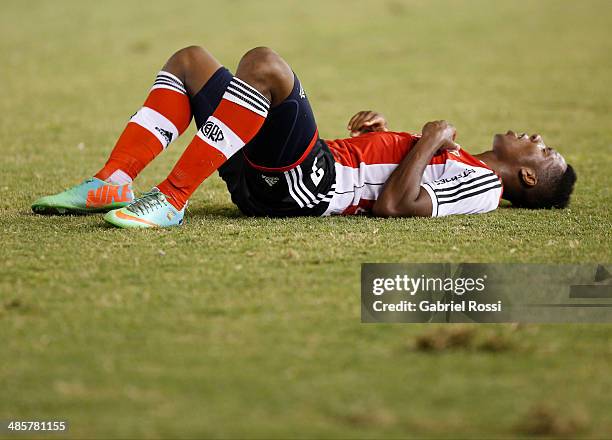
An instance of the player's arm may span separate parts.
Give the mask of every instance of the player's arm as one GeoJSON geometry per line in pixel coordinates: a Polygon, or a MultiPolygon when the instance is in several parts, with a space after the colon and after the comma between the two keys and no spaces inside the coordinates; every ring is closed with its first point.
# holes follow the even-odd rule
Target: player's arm
{"type": "Polygon", "coordinates": [[[374,111],[360,111],[353,116],[348,123],[347,128],[350,132],[351,138],[365,133],[377,131],[388,131],[386,118],[382,114],[374,111]]]}
{"type": "Polygon", "coordinates": [[[426,167],[436,152],[441,149],[456,149],[460,148],[453,141],[456,131],[452,125],[445,121],[436,121],[425,124],[422,131],[422,136],[390,176],[386,183],[384,188],[374,205],[372,211],[374,215],[384,217],[397,217],[432,216],[432,201],[427,191],[421,187],[421,180],[426,167]]]}

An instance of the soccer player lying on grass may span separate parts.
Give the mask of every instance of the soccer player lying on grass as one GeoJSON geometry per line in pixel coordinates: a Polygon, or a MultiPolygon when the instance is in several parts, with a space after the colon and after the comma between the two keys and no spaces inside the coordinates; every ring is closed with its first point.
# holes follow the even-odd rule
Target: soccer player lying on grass
{"type": "Polygon", "coordinates": [[[143,106],[129,121],[105,165],[95,176],[64,192],[37,200],[31,208],[39,214],[108,212],[103,219],[118,227],[166,227],[181,225],[188,199],[203,181],[217,169],[226,183],[233,201],[244,214],[254,216],[312,216],[367,213],[384,217],[419,216],[443,216],[453,214],[484,213],[496,209],[502,196],[516,206],[531,208],[562,208],[567,205],[576,178],[573,170],[559,153],[546,146],[539,135],[517,135],[513,132],[495,136],[492,150],[473,156],[455,144],[455,128],[444,120],[426,123],[420,135],[388,131],[385,119],[376,112],[359,112],[348,122],[351,138],[331,141],[320,140],[312,110],[300,82],[289,66],[278,54],[267,48],[254,48],[242,56],[235,77],[205,50],[199,47],[187,47],[174,54],[159,73],[143,106]],[[139,198],[134,198],[131,183],[144,167],[187,129],[193,116],[199,131],[166,179],[139,198]]]}

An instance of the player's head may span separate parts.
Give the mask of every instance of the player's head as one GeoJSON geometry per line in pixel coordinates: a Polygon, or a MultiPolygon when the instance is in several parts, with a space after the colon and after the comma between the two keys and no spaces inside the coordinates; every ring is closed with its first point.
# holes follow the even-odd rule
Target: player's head
{"type": "Polygon", "coordinates": [[[522,134],[517,136],[513,131],[509,131],[505,134],[496,134],[493,143],[493,151],[498,161],[504,166],[504,198],[510,201],[514,206],[534,209],[545,208],[565,208],[568,204],[576,179],[575,171],[555,149],[546,146],[539,134],[530,135],[522,134]]]}

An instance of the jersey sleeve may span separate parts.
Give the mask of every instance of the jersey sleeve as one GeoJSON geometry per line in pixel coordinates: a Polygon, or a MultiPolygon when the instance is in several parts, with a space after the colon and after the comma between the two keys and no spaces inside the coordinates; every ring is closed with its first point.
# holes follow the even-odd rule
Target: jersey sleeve
{"type": "Polygon", "coordinates": [[[457,214],[471,214],[484,213],[495,210],[499,203],[502,192],[502,184],[498,176],[489,169],[477,167],[470,167],[459,173],[455,172],[443,175],[438,179],[421,185],[428,192],[432,201],[432,217],[439,217],[457,214]]]}

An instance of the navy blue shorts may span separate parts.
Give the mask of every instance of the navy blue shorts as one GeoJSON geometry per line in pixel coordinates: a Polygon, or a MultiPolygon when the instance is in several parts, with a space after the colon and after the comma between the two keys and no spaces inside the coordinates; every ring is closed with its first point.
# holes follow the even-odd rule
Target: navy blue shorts
{"type": "MultiPolygon", "coordinates": [[[[255,216],[288,216],[321,215],[329,204],[335,185],[335,170],[333,157],[324,141],[319,139],[315,118],[301,83],[294,73],[294,85],[291,93],[282,103],[270,109],[263,126],[254,138],[219,168],[219,174],[225,182],[234,202],[244,214],[255,216]]],[[[218,70],[196,95],[191,98],[191,107],[198,129],[203,125],[221,101],[226,88],[233,76],[227,68],[223,67],[218,70]]]]}

